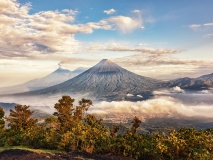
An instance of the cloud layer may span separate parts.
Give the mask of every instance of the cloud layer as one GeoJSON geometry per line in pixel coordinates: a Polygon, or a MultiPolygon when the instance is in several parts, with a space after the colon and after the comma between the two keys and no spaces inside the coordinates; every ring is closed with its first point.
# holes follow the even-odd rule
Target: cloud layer
{"type": "MultiPolygon", "coordinates": [[[[213,93],[205,91],[201,92],[193,93],[184,93],[180,93],[180,88],[176,87],[167,92],[166,96],[164,91],[160,92],[152,99],[147,100],[143,101],[134,102],[124,101],[120,101],[104,102],[106,101],[98,102],[94,102],[94,105],[90,107],[88,113],[95,114],[107,120],[125,121],[131,119],[136,116],[141,119],[154,118],[166,118],[170,117],[175,118],[202,118],[213,119],[213,107],[212,103],[213,93]]],[[[61,97],[61,95],[51,95],[53,96],[37,97],[30,97],[32,96],[26,97],[1,97],[1,102],[16,103],[30,105],[33,110],[42,110],[46,112],[51,114],[55,111],[54,109],[54,105],[61,97]]],[[[82,97],[82,95],[72,95],[72,97],[76,99],[76,104],[82,97]]]]}
{"type": "MultiPolygon", "coordinates": [[[[77,52],[83,45],[74,36],[78,33],[89,34],[98,29],[107,30],[118,30],[123,33],[127,33],[133,30],[142,26],[142,22],[138,19],[133,18],[124,16],[116,16],[101,20],[97,22],[90,22],[83,24],[79,24],[75,22],[75,17],[78,13],[78,11],[70,10],[66,9],[59,11],[60,10],[50,11],[42,11],[32,14],[29,13],[31,8],[31,4],[21,4],[16,1],[18,0],[1,0],[0,5],[0,49],[0,58],[18,58],[29,57],[33,55],[45,54],[62,53],[69,53],[69,54],[77,52]]],[[[116,11],[112,9],[105,12],[108,14],[112,14],[116,11]]]]}
{"type": "Polygon", "coordinates": [[[176,99],[171,97],[156,97],[156,98],[149,100],[137,102],[130,102],[126,101],[120,102],[102,102],[98,104],[91,108],[91,113],[100,115],[106,119],[112,119],[120,121],[126,119],[132,119],[132,117],[137,116],[141,119],[153,118],[168,117],[176,118],[187,117],[200,117],[213,118],[213,106],[211,105],[205,104],[205,101],[203,104],[191,105],[187,105],[176,99]]]}

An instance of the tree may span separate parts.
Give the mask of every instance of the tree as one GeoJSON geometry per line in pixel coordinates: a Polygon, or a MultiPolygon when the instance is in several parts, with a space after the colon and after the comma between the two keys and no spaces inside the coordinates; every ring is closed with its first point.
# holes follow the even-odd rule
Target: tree
{"type": "Polygon", "coordinates": [[[92,101],[88,99],[84,99],[84,98],[80,101],[79,102],[79,106],[76,106],[76,109],[74,114],[75,120],[80,121],[84,118],[84,115],[85,113],[89,108],[92,104],[92,101]]]}
{"type": "Polygon", "coordinates": [[[131,128],[131,132],[134,134],[135,134],[138,127],[140,126],[141,122],[138,117],[134,117],[133,121],[130,123],[134,123],[133,124],[131,128]]]}
{"type": "Polygon", "coordinates": [[[73,99],[69,96],[62,96],[62,98],[58,100],[58,104],[57,102],[54,107],[54,108],[58,111],[53,114],[53,115],[57,117],[59,123],[57,127],[58,129],[62,134],[70,130],[71,130],[74,121],[73,120],[74,108],[73,101],[74,103],[75,99],[73,99]]]}
{"type": "Polygon", "coordinates": [[[9,117],[6,118],[9,122],[8,126],[13,130],[16,131],[24,131],[24,130],[36,127],[37,119],[35,119],[31,118],[31,117],[33,113],[33,111],[30,111],[29,107],[31,106],[21,105],[16,105],[14,110],[12,110],[11,108],[9,117]]]}
{"type": "Polygon", "coordinates": [[[4,115],[5,113],[2,107],[0,107],[0,146],[4,146],[5,140],[4,139],[5,135],[4,137],[5,126],[5,122],[3,118],[4,118],[4,115]]]}
{"type": "Polygon", "coordinates": [[[5,113],[2,107],[0,107],[0,132],[2,132],[4,130],[5,126],[5,122],[3,118],[4,118],[4,115],[5,113]]]}
{"type": "Polygon", "coordinates": [[[84,98],[80,101],[78,106],[74,107],[74,103],[75,99],[73,99],[69,96],[62,96],[62,99],[59,100],[58,103],[56,103],[54,107],[57,111],[53,115],[57,117],[59,124],[58,123],[58,128],[62,134],[67,132],[68,131],[72,130],[72,128],[82,121],[84,117],[85,111],[87,111],[90,106],[92,105],[92,101],[88,99],[84,99],[84,98]]]}

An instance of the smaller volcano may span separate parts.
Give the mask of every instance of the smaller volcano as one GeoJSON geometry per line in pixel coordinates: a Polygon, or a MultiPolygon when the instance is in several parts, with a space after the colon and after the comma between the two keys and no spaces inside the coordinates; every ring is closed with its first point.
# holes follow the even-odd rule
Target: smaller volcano
{"type": "Polygon", "coordinates": [[[10,94],[24,92],[32,91],[41,89],[56,85],[72,78],[76,76],[85,71],[86,70],[80,69],[82,70],[77,70],[71,71],[67,69],[62,69],[60,66],[58,69],[48,75],[44,77],[39,79],[35,79],[27,82],[23,84],[12,86],[10,87],[0,88],[0,94],[10,94]]]}

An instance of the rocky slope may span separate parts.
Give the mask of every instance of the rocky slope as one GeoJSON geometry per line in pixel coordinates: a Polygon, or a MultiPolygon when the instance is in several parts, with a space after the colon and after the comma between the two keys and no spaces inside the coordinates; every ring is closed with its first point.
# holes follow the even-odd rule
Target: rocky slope
{"type": "Polygon", "coordinates": [[[159,86],[160,81],[150,78],[141,76],[131,72],[106,59],[104,59],[94,66],[83,73],[79,75],[72,79],[58,85],[53,86],[45,89],[33,92],[27,93],[32,95],[50,94],[62,93],[63,94],[69,93],[76,94],[87,94],[90,96],[96,97],[98,99],[108,99],[112,100],[125,98],[127,94],[134,95],[142,95],[142,97],[159,86]]]}

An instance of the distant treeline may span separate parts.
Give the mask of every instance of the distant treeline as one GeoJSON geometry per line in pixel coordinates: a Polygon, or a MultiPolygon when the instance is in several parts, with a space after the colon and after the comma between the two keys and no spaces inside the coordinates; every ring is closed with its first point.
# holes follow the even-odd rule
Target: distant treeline
{"type": "Polygon", "coordinates": [[[16,105],[14,110],[10,110],[10,114],[8,117],[4,117],[4,110],[0,106],[0,146],[14,146],[21,145],[35,148],[48,149],[55,149],[69,152],[72,151],[84,151],[90,153],[108,153],[122,155],[135,158],[135,159],[154,160],[166,160],[189,159],[213,159],[213,133],[212,129],[198,131],[192,128],[185,128],[177,130],[173,130],[168,134],[136,134],[136,130],[140,125],[141,121],[136,117],[132,120],[132,127],[123,134],[117,134],[119,130],[119,126],[116,126],[109,128],[102,124],[102,119],[97,119],[94,115],[86,114],[87,111],[92,104],[92,101],[88,99],[82,99],[77,106],[73,104],[75,100],[68,96],[63,96],[54,106],[57,112],[54,113],[52,117],[47,117],[43,123],[38,123],[37,119],[32,118],[33,112],[29,110],[29,106],[23,105],[16,105]],[[5,121],[8,121],[8,128],[5,127],[5,121]]]}

